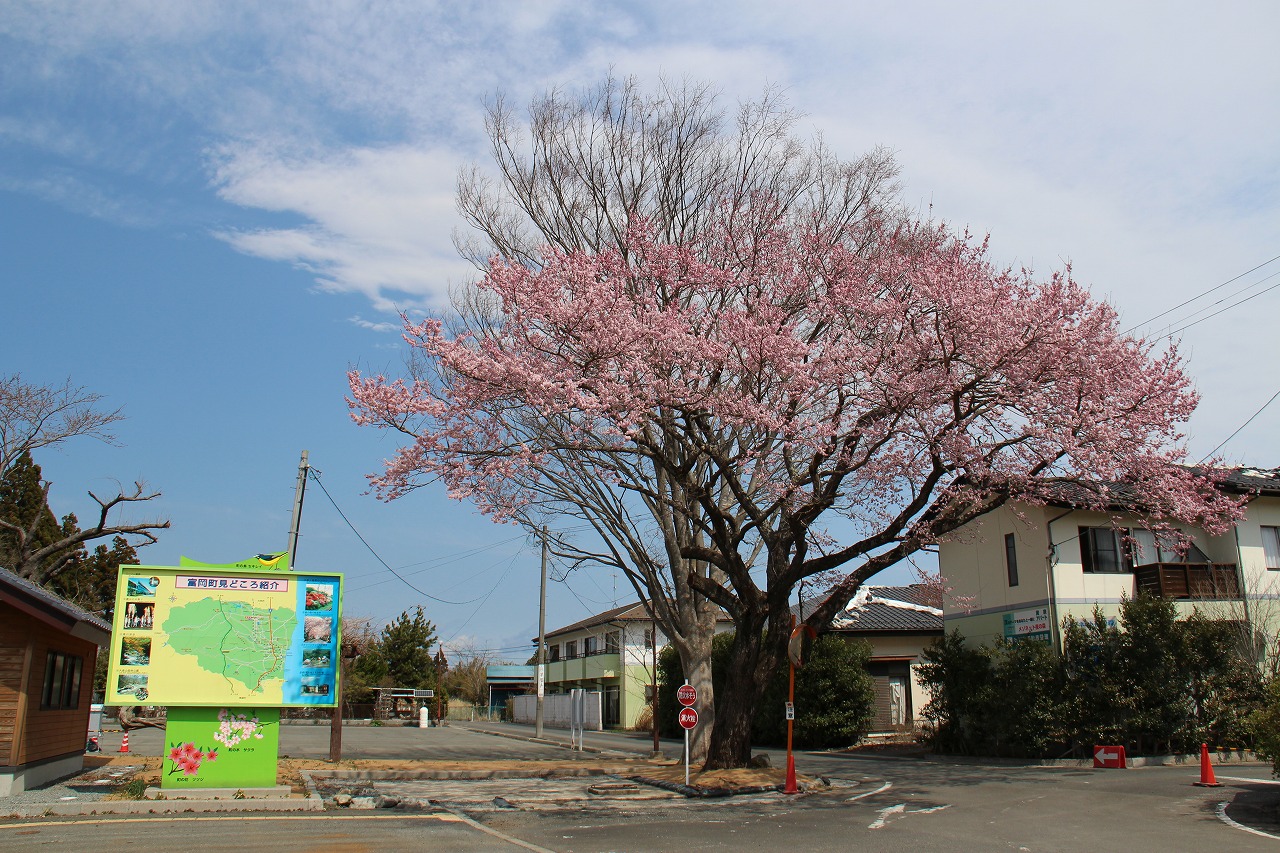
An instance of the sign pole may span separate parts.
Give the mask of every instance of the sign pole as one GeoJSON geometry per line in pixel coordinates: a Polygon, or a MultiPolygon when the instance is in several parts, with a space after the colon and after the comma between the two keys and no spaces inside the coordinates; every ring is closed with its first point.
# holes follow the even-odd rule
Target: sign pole
{"type": "MultiPolygon", "coordinates": [[[[688,788],[690,781],[690,757],[689,728],[684,728],[684,748],[685,770],[685,784],[688,788]]],[[[684,683],[687,687],[689,684],[688,679],[685,679],[684,683]]]]}

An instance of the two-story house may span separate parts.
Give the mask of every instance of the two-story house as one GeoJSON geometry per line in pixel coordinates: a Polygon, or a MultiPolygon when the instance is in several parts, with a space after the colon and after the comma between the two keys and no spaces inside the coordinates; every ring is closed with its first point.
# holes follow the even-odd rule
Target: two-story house
{"type": "Polygon", "coordinates": [[[1255,631],[1256,645],[1273,644],[1280,630],[1280,471],[1243,468],[1231,471],[1219,487],[1248,498],[1244,515],[1227,533],[1212,536],[1196,528],[1180,526],[1191,542],[1181,550],[1143,527],[1137,515],[1115,506],[1108,514],[1079,509],[1064,494],[1042,506],[1014,502],[985,515],[939,542],[939,570],[954,594],[943,604],[946,630],[958,629],[971,643],[987,643],[998,637],[1040,636],[1060,646],[1063,619],[1088,619],[1098,606],[1109,619],[1117,616],[1121,600],[1142,590],[1175,601],[1185,614],[1195,607],[1214,617],[1248,621],[1255,631]]]}
{"type": "MultiPolygon", "coordinates": [[[[651,701],[650,687],[654,682],[654,651],[666,645],[668,638],[650,617],[644,604],[638,602],[608,610],[547,633],[548,657],[545,688],[552,693],[567,692],[575,687],[602,693],[602,722],[605,727],[633,728],[641,712],[651,701]]],[[[717,633],[732,629],[732,621],[724,615],[717,623],[717,633]]]]}

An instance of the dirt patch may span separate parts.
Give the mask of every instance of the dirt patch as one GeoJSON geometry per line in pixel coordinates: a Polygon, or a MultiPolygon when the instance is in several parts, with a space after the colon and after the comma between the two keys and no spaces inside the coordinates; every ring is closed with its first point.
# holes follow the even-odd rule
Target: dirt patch
{"type": "MultiPolygon", "coordinates": [[[[335,763],[320,759],[280,758],[278,766],[277,784],[289,786],[294,793],[305,794],[307,790],[300,771],[355,770],[368,772],[389,771],[416,772],[447,771],[520,771],[535,775],[544,774],[562,763],[554,761],[516,760],[498,760],[479,762],[382,759],[354,759],[335,763]]],[[[669,761],[631,760],[620,759],[595,762],[574,761],[571,765],[575,772],[597,770],[603,774],[644,777],[682,785],[685,779],[683,764],[669,761]]],[[[745,789],[784,784],[786,772],[780,768],[739,768],[729,770],[695,771],[690,774],[690,784],[704,788],[745,789]]],[[[128,755],[86,758],[86,766],[132,765],[141,767],[131,778],[141,779],[148,785],[159,785],[161,780],[161,756],[128,755]]],[[[812,784],[813,780],[798,775],[800,784],[812,784]]]]}
{"type": "MultiPolygon", "coordinates": [[[[781,768],[737,768],[706,771],[691,771],[689,778],[690,785],[695,787],[733,790],[742,789],[753,789],[784,784],[786,780],[785,770],[781,768]]],[[[685,771],[682,763],[664,766],[657,766],[637,774],[660,781],[676,784],[685,784],[685,771]]],[[[797,782],[803,786],[811,786],[814,780],[798,775],[797,782]]]]}

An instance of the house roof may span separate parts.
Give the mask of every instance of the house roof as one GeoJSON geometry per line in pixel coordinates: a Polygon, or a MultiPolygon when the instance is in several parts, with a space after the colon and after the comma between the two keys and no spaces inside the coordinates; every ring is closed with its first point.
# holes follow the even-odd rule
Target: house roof
{"type": "MultiPolygon", "coordinates": [[[[1123,511],[1140,509],[1144,502],[1144,495],[1140,486],[1130,483],[1109,481],[1092,483],[1073,481],[1045,482],[1040,488],[1040,495],[1050,504],[1066,507],[1081,507],[1097,504],[1100,497],[1105,497],[1107,509],[1123,511]]],[[[1215,470],[1191,468],[1195,473],[1219,477],[1218,486],[1224,491],[1239,494],[1256,494],[1280,498],[1280,468],[1269,469],[1241,467],[1215,470]]]]}
{"type": "MultiPolygon", "coordinates": [[[[608,610],[588,617],[572,624],[547,632],[548,638],[609,623],[624,622],[652,622],[651,618],[644,602],[637,602],[608,610]]],[[[721,614],[716,620],[720,622],[731,621],[727,614],[721,614]]],[[[533,642],[537,643],[537,638],[533,638],[533,642]]]]}
{"type": "Polygon", "coordinates": [[[30,615],[79,638],[101,645],[106,645],[110,640],[111,626],[106,621],[31,581],[7,569],[0,568],[0,600],[30,615]]]}
{"type": "MultiPolygon", "coordinates": [[[[830,630],[846,633],[871,632],[943,632],[943,617],[940,596],[936,589],[924,584],[913,584],[905,586],[879,586],[863,587],[849,604],[833,618],[830,630]]],[[[805,603],[805,611],[809,612],[821,602],[818,598],[805,603]]],[[[791,608],[799,615],[799,606],[791,608]]]]}
{"type": "Polygon", "coordinates": [[[1244,467],[1231,470],[1223,481],[1223,487],[1231,491],[1248,492],[1253,492],[1268,496],[1280,497],[1280,468],[1266,469],[1244,467]]]}

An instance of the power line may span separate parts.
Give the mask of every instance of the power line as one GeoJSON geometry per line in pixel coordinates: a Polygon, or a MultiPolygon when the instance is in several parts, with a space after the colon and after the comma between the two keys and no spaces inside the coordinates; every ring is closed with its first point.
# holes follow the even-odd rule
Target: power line
{"type": "Polygon", "coordinates": [[[1251,273],[1263,268],[1280,259],[1280,254],[1220,284],[1208,289],[1173,307],[1125,330],[1121,334],[1128,334],[1140,327],[1155,321],[1230,284],[1251,273]]]}
{"type": "Polygon", "coordinates": [[[465,601],[451,601],[437,597],[422,590],[410,582],[387,563],[372,547],[337,504],[324,485],[314,469],[308,469],[312,477],[343,520],[361,542],[378,561],[382,565],[404,584],[419,594],[426,598],[439,603],[453,605],[463,605],[473,603],[487,597],[492,591],[484,596],[465,601]]]}
{"type": "Polygon", "coordinates": [[[1263,405],[1238,428],[1233,432],[1217,446],[1200,460],[1201,463],[1215,454],[1251,423],[1251,422],[1275,401],[1280,395],[1280,388],[1263,405]]]}
{"type": "MultiPolygon", "coordinates": [[[[1227,306],[1213,313],[1192,322],[1186,324],[1152,340],[1159,341],[1177,334],[1185,330],[1243,304],[1280,287],[1280,281],[1278,283],[1227,306]]],[[[1230,297],[1224,297],[1224,299],[1214,303],[1214,305],[1221,304],[1221,302],[1230,297]]],[[[1231,294],[1233,296],[1244,291],[1238,291],[1237,294],[1231,294]]],[[[1269,279],[1274,276],[1268,276],[1269,279]]],[[[1280,276],[1280,273],[1275,274],[1280,276]]]]}

